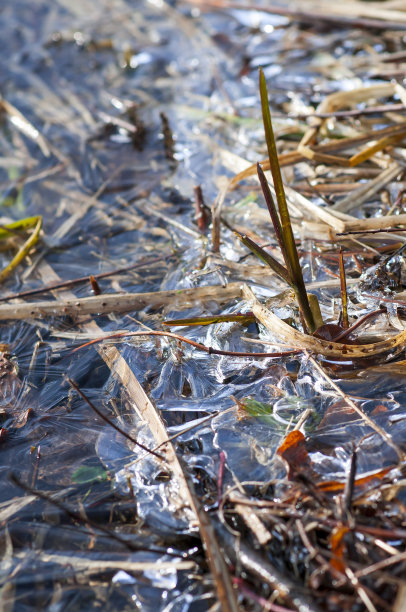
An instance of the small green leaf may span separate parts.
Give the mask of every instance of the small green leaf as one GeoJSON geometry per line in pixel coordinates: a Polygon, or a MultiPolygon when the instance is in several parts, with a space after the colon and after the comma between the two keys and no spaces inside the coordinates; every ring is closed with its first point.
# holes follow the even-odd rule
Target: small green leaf
{"type": "Polygon", "coordinates": [[[252,398],[246,397],[241,402],[246,411],[252,416],[257,417],[264,416],[268,416],[272,415],[273,411],[272,405],[263,403],[256,400],[252,398]]]}
{"type": "Polygon", "coordinates": [[[77,484],[82,484],[91,483],[97,481],[104,481],[108,479],[108,472],[101,467],[95,466],[89,466],[83,465],[78,468],[72,475],[72,481],[77,484]]]}

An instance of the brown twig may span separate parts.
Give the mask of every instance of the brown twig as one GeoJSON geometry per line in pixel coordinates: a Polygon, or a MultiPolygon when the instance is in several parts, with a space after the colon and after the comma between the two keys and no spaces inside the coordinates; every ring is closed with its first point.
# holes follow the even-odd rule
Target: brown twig
{"type": "Polygon", "coordinates": [[[73,380],[69,378],[68,381],[71,386],[84,400],[98,416],[131,442],[145,451],[153,455],[161,460],[165,460],[162,455],[139,442],[132,436],[119,427],[100,411],[95,405],[85,394],[73,380]]]}
{"type": "MultiPolygon", "coordinates": [[[[85,283],[89,282],[89,275],[64,281],[55,282],[43,287],[8,295],[0,298],[0,302],[3,302],[14,299],[20,299],[31,296],[49,292],[61,288],[71,287],[77,284],[85,283]]],[[[111,271],[92,275],[95,280],[103,279],[115,275],[131,271],[161,261],[166,261],[166,257],[162,256],[141,262],[138,262],[129,266],[122,267],[111,271]]]]}
{"type": "Polygon", "coordinates": [[[128,332],[118,332],[97,338],[79,346],[72,351],[75,352],[84,348],[103,341],[105,340],[122,338],[126,337],[155,336],[168,337],[188,344],[199,350],[203,351],[209,354],[218,355],[238,357],[270,358],[275,357],[279,358],[302,353],[302,349],[291,350],[289,351],[269,353],[260,353],[244,352],[221,350],[206,346],[202,344],[174,333],[155,330],[150,331],[128,332]]]}
{"type": "Polygon", "coordinates": [[[207,230],[209,223],[209,216],[207,208],[205,204],[202,190],[200,185],[194,186],[195,211],[195,219],[199,230],[203,233],[207,230]]]}

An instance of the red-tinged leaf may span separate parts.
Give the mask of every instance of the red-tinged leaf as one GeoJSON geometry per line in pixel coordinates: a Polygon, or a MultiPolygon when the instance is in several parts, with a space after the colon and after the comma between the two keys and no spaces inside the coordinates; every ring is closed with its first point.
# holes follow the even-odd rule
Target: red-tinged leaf
{"type": "Polygon", "coordinates": [[[343,327],[337,324],[332,323],[324,324],[315,331],[313,335],[318,338],[328,341],[332,341],[339,334],[344,331],[343,327]]]}
{"type": "Polygon", "coordinates": [[[354,409],[349,406],[344,400],[339,400],[328,407],[322,419],[319,424],[317,429],[328,427],[334,427],[338,425],[344,425],[360,418],[354,409]]]}
{"type": "Polygon", "coordinates": [[[284,460],[288,468],[288,475],[289,479],[294,479],[295,475],[306,469],[307,472],[311,466],[311,464],[306,447],[304,435],[300,431],[296,430],[289,433],[277,450],[277,454],[284,460]]]}
{"type": "MultiPolygon", "coordinates": [[[[356,487],[363,487],[366,485],[371,484],[375,480],[379,481],[387,475],[390,471],[396,467],[395,465],[392,465],[362,477],[356,479],[354,485],[356,487]]],[[[316,484],[317,488],[325,492],[336,493],[342,492],[345,487],[345,482],[330,480],[328,481],[321,481],[316,484]]]]}
{"type": "Polygon", "coordinates": [[[388,411],[388,407],[384,405],[380,404],[381,405],[376,406],[371,413],[371,415],[376,415],[380,414],[385,413],[388,411]]]}
{"type": "Polygon", "coordinates": [[[346,344],[354,345],[358,343],[357,339],[350,333],[350,329],[345,329],[340,325],[333,323],[322,324],[314,333],[313,336],[329,341],[333,341],[342,342],[346,344]],[[345,336],[342,335],[345,333],[345,336]]]}
{"type": "Polygon", "coordinates": [[[346,550],[346,545],[344,539],[346,535],[350,530],[348,526],[341,525],[334,528],[330,536],[330,545],[332,553],[335,556],[331,559],[330,563],[332,567],[342,573],[346,572],[345,571],[345,565],[343,560],[344,554],[346,550]]]}
{"type": "Polygon", "coordinates": [[[28,409],[18,415],[15,419],[13,423],[14,427],[18,429],[18,428],[22,428],[26,424],[28,419],[33,413],[32,408],[28,408],[28,409]]]}

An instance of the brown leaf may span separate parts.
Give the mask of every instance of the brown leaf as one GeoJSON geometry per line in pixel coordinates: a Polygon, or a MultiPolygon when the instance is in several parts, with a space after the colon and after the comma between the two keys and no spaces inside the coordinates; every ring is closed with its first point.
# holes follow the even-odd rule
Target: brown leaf
{"type": "Polygon", "coordinates": [[[342,573],[344,573],[345,569],[345,565],[343,561],[344,554],[346,550],[346,545],[344,541],[345,535],[350,531],[349,527],[343,525],[339,525],[333,529],[330,538],[330,542],[331,550],[334,556],[331,560],[330,563],[332,567],[342,573]]]}
{"type": "Polygon", "coordinates": [[[375,415],[384,413],[388,411],[388,407],[382,404],[380,404],[376,406],[371,413],[371,415],[375,415]]]}
{"type": "Polygon", "coordinates": [[[306,447],[305,441],[305,437],[299,430],[295,430],[288,433],[284,440],[277,450],[277,454],[284,460],[287,465],[289,479],[294,479],[295,475],[296,475],[304,470],[308,471],[311,466],[311,464],[306,447]]]}
{"type": "Polygon", "coordinates": [[[26,424],[29,417],[33,415],[33,413],[32,408],[29,408],[23,412],[20,413],[15,419],[13,423],[14,427],[18,429],[18,428],[22,428],[26,424]]]}
{"type": "Polygon", "coordinates": [[[333,404],[328,407],[322,419],[319,424],[317,430],[326,427],[330,427],[349,423],[350,422],[359,419],[359,416],[354,409],[349,406],[344,400],[339,400],[333,404]]]}
{"type": "MultiPolygon", "coordinates": [[[[355,487],[362,487],[365,485],[369,484],[375,480],[380,480],[389,472],[397,466],[392,465],[375,472],[362,477],[356,479],[354,483],[355,487]]],[[[327,481],[321,481],[316,484],[317,488],[325,492],[332,492],[337,493],[343,491],[345,487],[345,483],[343,482],[332,480],[327,481]]]]}

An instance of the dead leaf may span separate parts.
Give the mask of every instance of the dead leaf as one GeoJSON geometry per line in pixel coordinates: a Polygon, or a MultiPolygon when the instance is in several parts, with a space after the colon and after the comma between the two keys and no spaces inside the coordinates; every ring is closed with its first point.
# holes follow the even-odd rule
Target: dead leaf
{"type": "Polygon", "coordinates": [[[345,565],[343,561],[344,554],[346,550],[346,545],[344,541],[345,535],[350,531],[349,527],[343,525],[339,525],[333,529],[330,538],[330,542],[331,550],[334,556],[332,558],[330,562],[331,566],[336,570],[342,573],[346,572],[345,571],[345,565]]]}

